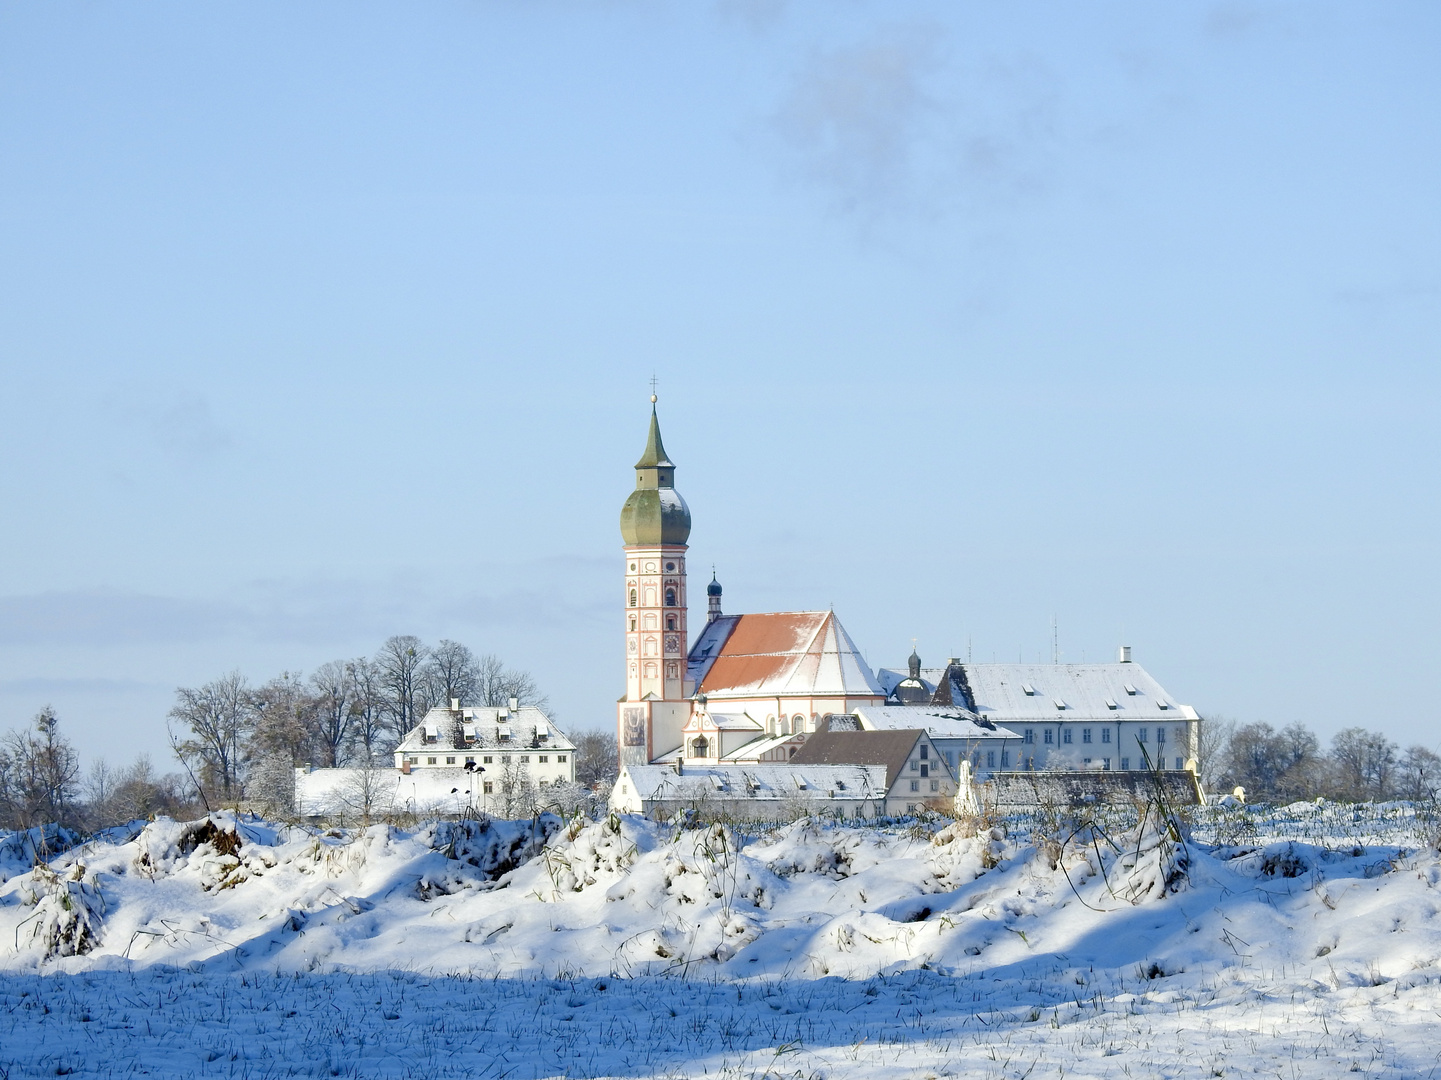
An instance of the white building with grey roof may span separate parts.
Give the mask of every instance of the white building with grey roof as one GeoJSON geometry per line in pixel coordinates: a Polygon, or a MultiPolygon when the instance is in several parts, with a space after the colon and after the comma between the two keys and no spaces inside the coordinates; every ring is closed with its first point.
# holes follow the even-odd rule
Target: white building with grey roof
{"type": "Polygon", "coordinates": [[[1155,767],[1168,771],[1197,770],[1200,717],[1192,707],[1178,702],[1152,676],[1130,658],[1130,648],[1122,648],[1118,662],[1105,664],[1055,664],[963,663],[952,658],[944,668],[923,668],[914,653],[907,672],[881,668],[877,677],[888,693],[887,705],[932,708],[939,706],[1011,733],[991,765],[989,748],[972,754],[972,765],[979,775],[994,770],[1090,770],[1137,771],[1155,767]]]}

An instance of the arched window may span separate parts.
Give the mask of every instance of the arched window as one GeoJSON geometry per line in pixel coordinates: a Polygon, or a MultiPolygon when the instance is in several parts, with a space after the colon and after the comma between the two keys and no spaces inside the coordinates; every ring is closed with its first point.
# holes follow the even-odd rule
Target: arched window
{"type": "Polygon", "coordinates": [[[676,605],[676,592],[674,588],[667,588],[665,591],[665,606],[672,607],[676,605]]]}
{"type": "Polygon", "coordinates": [[[635,616],[631,616],[629,629],[632,631],[636,631],[636,620],[635,616]]]}
{"type": "Polygon", "coordinates": [[[667,624],[666,629],[673,632],[676,628],[676,620],[674,616],[667,616],[667,624]]]}
{"type": "Polygon", "coordinates": [[[792,719],[792,733],[797,734],[802,733],[805,729],[805,720],[804,716],[800,714],[795,714],[792,719]]]}
{"type": "Polygon", "coordinates": [[[692,741],[692,756],[696,758],[705,758],[708,754],[709,744],[707,739],[702,735],[692,741]]]}
{"type": "Polygon", "coordinates": [[[633,607],[637,607],[637,593],[636,589],[632,588],[629,594],[629,606],[633,607]]]}

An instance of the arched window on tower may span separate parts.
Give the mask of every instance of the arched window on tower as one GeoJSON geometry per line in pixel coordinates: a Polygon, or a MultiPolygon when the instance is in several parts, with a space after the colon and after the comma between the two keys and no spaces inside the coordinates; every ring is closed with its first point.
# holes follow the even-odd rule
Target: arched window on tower
{"type": "Polygon", "coordinates": [[[675,616],[667,616],[667,625],[666,629],[673,632],[676,628],[676,621],[675,616]]]}
{"type": "Polygon", "coordinates": [[[708,757],[709,742],[704,736],[700,736],[692,741],[692,756],[696,758],[704,758],[708,757]]]}
{"type": "Polygon", "coordinates": [[[665,591],[665,606],[672,607],[676,605],[676,592],[674,588],[667,588],[665,591]]]}
{"type": "Polygon", "coordinates": [[[629,606],[633,607],[637,607],[637,593],[636,589],[632,588],[629,594],[629,606]]]}

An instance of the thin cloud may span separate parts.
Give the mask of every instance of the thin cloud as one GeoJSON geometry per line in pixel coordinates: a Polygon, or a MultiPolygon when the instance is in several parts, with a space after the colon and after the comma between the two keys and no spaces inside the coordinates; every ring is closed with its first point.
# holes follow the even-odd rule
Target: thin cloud
{"type": "Polygon", "coordinates": [[[824,192],[833,208],[869,220],[901,215],[935,216],[964,205],[1032,196],[1046,188],[1055,169],[1054,152],[1058,140],[1060,93],[1051,69],[1032,57],[992,58],[958,66],[948,57],[943,32],[932,25],[888,30],[860,44],[815,54],[797,73],[773,117],[771,126],[780,136],[785,170],[824,192]]]}
{"type": "Polygon", "coordinates": [[[235,442],[235,435],[217,417],[208,399],[201,395],[182,391],[157,392],[148,388],[131,386],[114,390],[105,401],[106,409],[119,424],[139,433],[158,451],[171,460],[184,463],[196,463],[213,459],[231,448],[235,442]]]}
{"type": "Polygon", "coordinates": [[[832,191],[843,209],[851,210],[906,198],[914,184],[915,152],[926,125],[936,117],[937,104],[925,87],[926,77],[939,66],[935,32],[916,29],[889,32],[878,39],[814,56],[798,74],[774,118],[775,126],[793,153],[795,163],[806,178],[832,191]]]}

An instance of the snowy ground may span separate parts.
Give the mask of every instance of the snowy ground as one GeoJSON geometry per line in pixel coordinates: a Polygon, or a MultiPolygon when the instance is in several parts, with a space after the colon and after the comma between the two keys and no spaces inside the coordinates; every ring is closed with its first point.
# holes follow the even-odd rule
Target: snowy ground
{"type": "Polygon", "coordinates": [[[1431,849],[1358,840],[1350,810],[1289,808],[1280,820],[1312,821],[1312,842],[1279,842],[1253,821],[1261,846],[1176,845],[1154,831],[1113,846],[1092,832],[1059,849],[999,835],[800,824],[739,841],[725,830],[668,828],[647,824],[431,826],[410,834],[379,825],[358,835],[314,836],[222,819],[201,837],[163,820],[132,837],[91,844],[0,884],[0,1076],[65,1075],[365,1076],[1110,1077],[1441,1075],[1441,861],[1431,849]],[[1331,834],[1311,819],[1334,817],[1331,834]]]}

